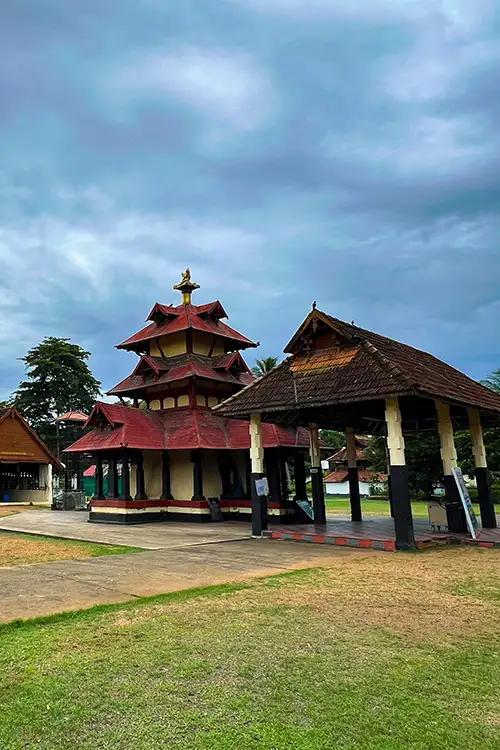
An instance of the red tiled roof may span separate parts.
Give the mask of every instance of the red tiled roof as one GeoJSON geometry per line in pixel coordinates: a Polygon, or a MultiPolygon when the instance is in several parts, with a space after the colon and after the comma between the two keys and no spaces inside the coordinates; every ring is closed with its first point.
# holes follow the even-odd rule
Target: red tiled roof
{"type": "MultiPolygon", "coordinates": [[[[375,472],[365,469],[358,469],[358,480],[366,483],[375,482],[383,482],[387,480],[387,475],[382,473],[375,472]]],[[[347,469],[340,469],[331,472],[324,476],[323,483],[339,483],[347,481],[348,477],[348,473],[347,469]]]]}
{"type": "Polygon", "coordinates": [[[217,358],[212,358],[194,354],[186,354],[168,358],[162,358],[147,356],[143,356],[131,375],[126,378],[108,391],[108,395],[116,395],[170,383],[188,378],[194,377],[237,385],[240,387],[245,386],[252,382],[254,378],[241,357],[237,352],[217,358]],[[144,376],[148,371],[154,374],[150,377],[144,376]]]}
{"type": "Polygon", "coordinates": [[[65,413],[58,417],[56,421],[61,422],[65,421],[86,422],[89,415],[84,413],[80,411],[70,411],[65,413]]]}
{"type": "Polygon", "coordinates": [[[227,317],[220,303],[218,301],[205,305],[198,306],[190,304],[184,304],[174,307],[156,304],[149,315],[149,319],[154,318],[154,321],[118,345],[117,348],[140,350],[144,342],[159,337],[190,329],[216,335],[229,341],[237,348],[241,349],[258,346],[254,342],[220,321],[220,317],[227,317]]]}
{"type": "Polygon", "coordinates": [[[296,410],[363,401],[390,396],[409,395],[446,399],[461,405],[478,408],[500,416],[500,396],[433,356],[410,346],[334,318],[318,310],[313,309],[285,349],[293,355],[274,369],[215,408],[219,414],[239,418],[254,412],[268,412],[296,410]],[[325,333],[324,341],[332,341],[322,349],[308,350],[308,344],[321,328],[325,333]]]}
{"type": "MultiPolygon", "coordinates": [[[[68,452],[89,452],[118,449],[125,447],[132,449],[174,450],[204,448],[209,449],[249,449],[249,426],[247,421],[223,419],[207,409],[183,409],[163,411],[143,410],[118,404],[109,404],[98,402],[89,418],[88,426],[97,426],[93,431],[83,436],[65,451],[68,452]]],[[[305,448],[309,446],[309,435],[307,430],[301,428],[297,430],[272,424],[263,424],[263,447],[301,447],[305,448]]]]}

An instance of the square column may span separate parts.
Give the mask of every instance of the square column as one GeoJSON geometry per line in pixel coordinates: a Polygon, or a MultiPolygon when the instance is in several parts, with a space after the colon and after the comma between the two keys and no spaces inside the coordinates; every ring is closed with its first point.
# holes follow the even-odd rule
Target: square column
{"type": "Polygon", "coordinates": [[[349,490],[351,511],[351,521],[356,522],[362,521],[361,503],[360,499],[358,470],[356,456],[355,434],[353,427],[346,427],[346,447],[348,471],[349,490]]]}
{"type": "Polygon", "coordinates": [[[440,451],[443,469],[443,481],[445,489],[446,497],[450,502],[460,502],[460,498],[453,474],[453,470],[458,464],[449,404],[436,400],[435,405],[437,416],[437,426],[440,442],[440,451]]]}
{"type": "Polygon", "coordinates": [[[294,500],[308,500],[307,491],[305,469],[305,460],[304,453],[297,449],[294,454],[294,467],[295,493],[294,500]]]}
{"type": "Polygon", "coordinates": [[[262,536],[262,531],[267,529],[267,498],[257,495],[255,482],[264,476],[264,453],[262,437],[261,418],[261,414],[255,413],[250,416],[249,432],[250,436],[251,483],[252,526],[252,536],[258,537],[262,536]]]}
{"type": "Polygon", "coordinates": [[[169,453],[165,449],[162,453],[162,488],[161,499],[166,500],[173,499],[171,491],[171,482],[169,453]]]}
{"type": "Polygon", "coordinates": [[[191,499],[195,501],[200,501],[205,500],[203,492],[203,479],[202,458],[202,454],[201,450],[193,450],[191,453],[191,460],[193,464],[193,495],[191,499]]]}
{"type": "Polygon", "coordinates": [[[131,500],[132,498],[130,492],[130,464],[128,454],[124,451],[122,455],[122,490],[120,498],[126,500],[131,500]]]}
{"type": "Polygon", "coordinates": [[[313,499],[314,519],[314,524],[326,524],[326,512],[322,469],[321,464],[320,443],[318,426],[314,423],[310,423],[309,428],[310,442],[311,472],[311,486],[313,499]]]}
{"type": "Polygon", "coordinates": [[[144,460],[142,451],[137,454],[136,462],[137,480],[137,489],[135,497],[136,500],[143,500],[147,499],[145,488],[144,460]]]}
{"type": "Polygon", "coordinates": [[[469,423],[472,445],[478,494],[478,500],[480,508],[481,520],[483,528],[497,528],[497,524],[493,499],[491,492],[490,477],[488,469],[481,422],[479,412],[469,407],[468,412],[469,423]]]}
{"type": "Polygon", "coordinates": [[[95,495],[96,499],[104,499],[104,493],[103,472],[102,453],[97,453],[96,458],[96,493],[95,495]]]}
{"type": "Polygon", "coordinates": [[[390,397],[385,399],[385,413],[391,482],[391,491],[393,499],[393,516],[397,549],[415,549],[415,542],[413,522],[408,480],[408,472],[405,457],[405,446],[402,428],[402,420],[398,397],[390,397]]]}
{"type": "Polygon", "coordinates": [[[118,489],[118,470],[117,459],[116,455],[112,455],[108,462],[108,496],[112,498],[118,498],[119,494],[118,489]]]}

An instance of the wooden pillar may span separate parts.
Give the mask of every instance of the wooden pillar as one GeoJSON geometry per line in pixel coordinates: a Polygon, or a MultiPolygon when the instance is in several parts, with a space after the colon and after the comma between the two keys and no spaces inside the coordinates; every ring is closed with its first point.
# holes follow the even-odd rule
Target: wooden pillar
{"type": "Polygon", "coordinates": [[[232,463],[227,451],[220,451],[218,458],[218,465],[222,488],[221,498],[233,498],[233,486],[231,476],[232,463]]]}
{"type": "Polygon", "coordinates": [[[476,409],[468,408],[468,415],[475,469],[475,473],[478,493],[478,500],[480,508],[481,520],[483,528],[497,528],[497,523],[493,499],[491,492],[490,477],[488,469],[482,429],[479,412],[476,409]]]}
{"type": "Polygon", "coordinates": [[[397,549],[410,549],[415,548],[415,541],[408,480],[408,474],[405,457],[405,446],[402,428],[402,421],[398,397],[388,397],[385,402],[385,414],[387,433],[387,441],[389,456],[391,483],[391,491],[393,499],[393,514],[397,549]]]}
{"type": "Polygon", "coordinates": [[[71,485],[72,469],[72,465],[73,463],[72,459],[72,455],[66,454],[65,470],[64,477],[64,490],[67,492],[71,491],[72,487],[71,485]]]}
{"type": "Polygon", "coordinates": [[[453,469],[457,467],[457,454],[455,444],[449,404],[436,400],[435,405],[437,416],[437,426],[440,442],[440,448],[443,470],[443,480],[447,501],[460,502],[460,497],[456,483],[453,474],[453,469]]]}
{"type": "Polygon", "coordinates": [[[203,493],[203,481],[202,458],[202,454],[201,450],[193,450],[191,453],[191,460],[193,464],[193,495],[191,499],[197,501],[205,500],[203,493]]]}
{"type": "Polygon", "coordinates": [[[96,457],[96,493],[95,495],[96,499],[104,499],[104,494],[103,471],[102,454],[97,452],[96,457]]]}
{"type": "Polygon", "coordinates": [[[119,496],[118,487],[118,474],[117,457],[113,454],[110,458],[108,462],[108,496],[111,498],[116,498],[119,496]]]}
{"type": "Polygon", "coordinates": [[[122,458],[122,490],[120,498],[126,500],[131,500],[130,487],[130,470],[129,457],[125,450],[123,451],[122,458]]]}
{"type": "Polygon", "coordinates": [[[267,498],[257,495],[256,480],[261,479],[264,475],[264,453],[262,437],[261,418],[261,414],[251,414],[249,427],[250,439],[251,481],[252,528],[252,536],[257,537],[262,536],[262,531],[267,529],[267,498]]]}
{"type": "Polygon", "coordinates": [[[311,486],[313,502],[314,516],[314,524],[326,524],[326,512],[325,501],[320,449],[319,431],[316,424],[310,422],[309,429],[310,438],[311,476],[311,486]]]}
{"type": "Polygon", "coordinates": [[[170,467],[169,452],[165,449],[162,453],[162,487],[161,500],[168,500],[173,499],[171,491],[171,478],[170,467]]]}
{"type": "Polygon", "coordinates": [[[288,504],[289,496],[289,491],[288,478],[286,456],[285,450],[281,448],[278,452],[278,460],[279,474],[280,484],[281,500],[285,505],[288,504]]]}
{"type": "Polygon", "coordinates": [[[307,494],[304,453],[300,450],[296,450],[294,456],[295,491],[294,500],[307,500],[308,498],[307,494]]]}
{"type": "Polygon", "coordinates": [[[147,495],[145,489],[144,459],[142,451],[137,454],[136,462],[137,480],[137,486],[135,498],[137,500],[143,500],[147,499],[147,495]]]}
{"type": "Polygon", "coordinates": [[[274,448],[264,450],[265,470],[269,485],[269,496],[272,501],[282,503],[282,491],[279,460],[278,450],[274,448]]]}
{"type": "Polygon", "coordinates": [[[351,521],[356,522],[362,521],[361,503],[360,498],[358,470],[356,456],[355,434],[353,427],[346,427],[346,447],[348,471],[348,475],[351,515],[351,521]]]}

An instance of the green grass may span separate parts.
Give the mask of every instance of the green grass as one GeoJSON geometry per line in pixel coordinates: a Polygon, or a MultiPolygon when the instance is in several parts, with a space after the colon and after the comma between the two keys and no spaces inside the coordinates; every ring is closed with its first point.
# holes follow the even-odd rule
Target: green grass
{"type": "MultiPolygon", "coordinates": [[[[364,515],[383,516],[390,516],[389,504],[388,500],[372,498],[367,499],[362,499],[362,511],[364,515]]],[[[327,512],[331,514],[349,515],[350,511],[350,504],[348,496],[338,496],[326,495],[326,502],[327,512]]],[[[427,502],[421,501],[413,501],[412,506],[413,518],[428,518],[427,502]]],[[[479,518],[479,505],[473,504],[474,512],[479,518]]]]}
{"type": "Polygon", "coordinates": [[[191,591],[0,627],[0,749],[5,750],[62,750],[72,746],[81,750],[127,749],[240,750],[355,750],[462,750],[466,748],[499,749],[500,657],[497,637],[499,576],[497,551],[460,548],[410,556],[380,554],[333,558],[331,569],[300,571],[260,580],[191,591]]]}

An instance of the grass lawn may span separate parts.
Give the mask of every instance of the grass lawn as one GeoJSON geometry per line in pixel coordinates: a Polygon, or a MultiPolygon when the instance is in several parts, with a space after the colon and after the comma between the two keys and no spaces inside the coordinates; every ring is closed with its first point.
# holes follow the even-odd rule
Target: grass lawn
{"type": "MultiPolygon", "coordinates": [[[[368,516],[390,516],[389,504],[388,500],[370,498],[368,499],[362,499],[362,514],[368,516]]],[[[348,496],[337,496],[327,495],[326,500],[327,513],[331,514],[350,515],[350,504],[348,496]]],[[[428,518],[427,502],[419,501],[413,501],[412,505],[413,518],[428,518]]],[[[477,504],[473,504],[476,515],[480,517],[479,507],[477,504]]]]}
{"type": "MultiPolygon", "coordinates": [[[[47,562],[59,560],[94,557],[108,555],[121,554],[138,551],[142,551],[137,548],[103,544],[42,536],[22,533],[0,531],[0,567],[24,564],[47,562]]],[[[4,749],[0,745],[0,750],[4,749]]]]}
{"type": "Polygon", "coordinates": [[[0,627],[0,749],[5,750],[37,749],[122,750],[250,750],[463,750],[469,748],[492,750],[500,748],[500,646],[498,636],[500,593],[500,557],[495,549],[453,548],[418,554],[373,554],[334,559],[330,569],[300,571],[242,584],[217,587],[0,627]]]}

